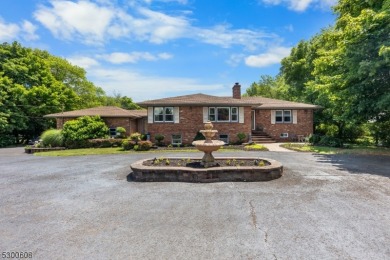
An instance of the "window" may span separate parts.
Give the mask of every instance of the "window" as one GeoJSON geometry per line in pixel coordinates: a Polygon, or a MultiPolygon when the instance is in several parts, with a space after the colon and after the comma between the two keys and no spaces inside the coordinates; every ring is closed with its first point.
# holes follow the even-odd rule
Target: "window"
{"type": "Polygon", "coordinates": [[[215,121],[216,117],[215,116],[215,108],[211,107],[209,109],[209,120],[211,121],[215,121]]]}
{"type": "Polygon", "coordinates": [[[222,108],[217,108],[217,121],[220,122],[226,122],[230,121],[230,109],[226,107],[220,107],[222,108]]]}
{"type": "Polygon", "coordinates": [[[172,137],[172,145],[181,145],[182,143],[182,138],[181,134],[173,134],[172,137]]]}
{"type": "Polygon", "coordinates": [[[231,121],[233,122],[237,122],[238,120],[238,108],[236,107],[232,107],[231,110],[231,121]]]}
{"type": "Polygon", "coordinates": [[[280,136],[280,138],[288,138],[288,133],[281,133],[280,136]]]}
{"type": "Polygon", "coordinates": [[[173,122],[173,107],[154,107],[154,121],[157,122],[173,122]]]}
{"type": "Polygon", "coordinates": [[[220,134],[219,137],[220,140],[225,142],[227,145],[229,142],[229,136],[226,134],[220,134]]]}
{"type": "Polygon", "coordinates": [[[292,121],[291,110],[276,110],[275,113],[275,122],[278,123],[291,123],[292,121]]]}
{"type": "Polygon", "coordinates": [[[210,121],[215,122],[238,122],[238,116],[239,110],[238,112],[238,107],[209,107],[209,113],[208,117],[210,121]]]}
{"type": "Polygon", "coordinates": [[[116,132],[116,128],[110,128],[109,131],[110,137],[115,137],[117,133],[116,132]]]}

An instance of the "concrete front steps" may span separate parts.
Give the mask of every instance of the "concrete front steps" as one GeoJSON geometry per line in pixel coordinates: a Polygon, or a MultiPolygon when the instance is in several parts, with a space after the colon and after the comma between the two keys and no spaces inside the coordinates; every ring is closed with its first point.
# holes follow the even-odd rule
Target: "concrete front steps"
{"type": "Polygon", "coordinates": [[[270,137],[270,136],[265,133],[261,131],[252,131],[252,141],[255,143],[261,144],[262,143],[275,143],[276,141],[270,137]]]}

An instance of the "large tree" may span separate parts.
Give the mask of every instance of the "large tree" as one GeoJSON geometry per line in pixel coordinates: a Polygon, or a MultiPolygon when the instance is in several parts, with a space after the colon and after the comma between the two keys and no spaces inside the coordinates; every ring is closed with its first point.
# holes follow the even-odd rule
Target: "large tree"
{"type": "Polygon", "coordinates": [[[39,136],[42,131],[53,125],[53,122],[43,118],[43,115],[53,113],[110,104],[111,105],[120,106],[127,109],[132,108],[138,109],[139,107],[131,101],[133,100],[125,96],[110,97],[106,95],[102,88],[96,86],[91,82],[87,80],[85,70],[79,67],[73,65],[64,59],[52,55],[45,51],[23,47],[19,43],[15,42],[11,44],[6,43],[0,44],[0,146],[39,136]]]}

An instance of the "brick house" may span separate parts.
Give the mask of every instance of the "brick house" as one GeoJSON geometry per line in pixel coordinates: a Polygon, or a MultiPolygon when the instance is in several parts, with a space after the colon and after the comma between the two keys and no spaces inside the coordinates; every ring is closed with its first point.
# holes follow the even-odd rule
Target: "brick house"
{"type": "Polygon", "coordinates": [[[126,134],[128,135],[134,132],[146,132],[146,122],[147,110],[128,110],[113,106],[100,106],[102,107],[97,107],[79,110],[65,112],[45,115],[44,118],[55,118],[57,125],[57,129],[62,129],[65,122],[75,119],[82,116],[100,116],[102,119],[110,129],[110,135],[112,136],[116,135],[115,127],[124,127],[126,130],[126,134]]]}
{"type": "Polygon", "coordinates": [[[147,109],[147,124],[146,128],[150,135],[152,141],[155,141],[154,137],[157,133],[165,136],[165,142],[175,144],[191,144],[198,131],[204,129],[204,123],[209,120],[213,122],[214,128],[219,131],[216,138],[229,143],[238,141],[237,133],[244,133],[254,141],[264,142],[272,140],[275,141],[297,141],[313,133],[313,111],[320,108],[314,105],[281,100],[259,97],[241,97],[241,87],[237,82],[233,87],[233,93],[232,97],[221,97],[202,94],[197,94],[173,97],[153,100],[146,100],[137,104],[147,109]]]}

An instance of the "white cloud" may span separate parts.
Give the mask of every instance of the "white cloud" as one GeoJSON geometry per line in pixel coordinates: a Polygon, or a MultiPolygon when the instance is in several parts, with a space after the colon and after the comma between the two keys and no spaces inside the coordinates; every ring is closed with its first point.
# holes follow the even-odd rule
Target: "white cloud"
{"type": "Polygon", "coordinates": [[[273,5],[281,5],[279,4],[287,5],[289,9],[291,9],[295,11],[304,11],[308,9],[310,5],[315,6],[319,6],[323,8],[326,8],[333,5],[337,3],[337,0],[259,0],[262,2],[266,4],[273,5]]]}
{"type": "Polygon", "coordinates": [[[20,29],[18,25],[14,24],[8,24],[4,22],[0,19],[0,41],[8,41],[16,39],[20,31],[20,29]]]}
{"type": "Polygon", "coordinates": [[[54,36],[63,39],[70,40],[77,38],[83,40],[85,43],[90,44],[102,43],[105,37],[105,33],[109,25],[115,14],[114,10],[108,7],[101,7],[93,3],[86,1],[73,2],[67,1],[51,1],[52,6],[51,8],[41,5],[38,10],[34,13],[34,17],[48,29],[51,31],[54,36]]]}
{"type": "Polygon", "coordinates": [[[36,26],[34,25],[30,22],[26,20],[25,19],[21,25],[20,25],[12,23],[7,23],[3,21],[0,16],[0,40],[1,42],[6,41],[10,41],[17,40],[21,38],[25,40],[30,41],[35,40],[39,38],[38,35],[35,34],[36,26]]]}
{"type": "Polygon", "coordinates": [[[68,61],[74,65],[81,67],[85,69],[90,69],[88,68],[94,67],[99,65],[99,62],[92,58],[83,56],[74,56],[72,57],[66,58],[68,61]]]}
{"type": "Polygon", "coordinates": [[[290,52],[291,48],[281,47],[275,47],[273,48],[268,50],[268,52],[257,55],[252,55],[245,58],[245,62],[247,66],[254,67],[267,67],[271,65],[278,64],[281,60],[282,59],[290,54],[290,52]]]}
{"type": "Polygon", "coordinates": [[[244,29],[236,29],[232,30],[226,25],[219,25],[210,29],[194,28],[189,31],[195,37],[201,41],[206,43],[228,48],[234,45],[239,45],[243,46],[247,49],[253,51],[259,47],[264,46],[266,38],[272,38],[277,36],[259,31],[255,31],[244,29]]]}
{"type": "MultiPolygon", "coordinates": [[[[236,45],[240,45],[252,51],[263,45],[267,38],[277,38],[277,36],[259,31],[244,29],[232,29],[227,25],[219,25],[209,28],[202,28],[191,25],[191,18],[186,17],[187,13],[183,12],[179,15],[175,16],[152,10],[148,7],[142,6],[133,1],[134,6],[128,10],[107,4],[103,0],[96,3],[85,1],[73,2],[63,0],[51,1],[51,7],[41,5],[33,16],[48,29],[55,37],[71,41],[81,41],[86,44],[91,45],[101,45],[112,39],[123,39],[133,41],[147,41],[156,44],[160,44],[170,41],[184,38],[196,40],[205,43],[220,46],[226,48],[236,45]]],[[[185,5],[186,1],[175,0],[185,5]]]]}
{"type": "Polygon", "coordinates": [[[22,36],[25,40],[30,41],[39,39],[39,37],[35,32],[37,28],[35,25],[28,21],[24,20],[22,26],[23,35],[22,36]]]}
{"type": "Polygon", "coordinates": [[[160,53],[156,55],[154,55],[148,52],[133,52],[129,53],[119,52],[115,52],[110,54],[98,55],[97,57],[104,60],[114,64],[133,63],[135,63],[141,60],[152,61],[156,61],[160,59],[169,59],[173,56],[172,55],[167,53],[160,53]]]}
{"type": "Polygon", "coordinates": [[[233,67],[234,67],[238,66],[241,61],[244,60],[245,56],[244,54],[232,54],[226,62],[229,65],[233,67]]]}
{"type": "Polygon", "coordinates": [[[108,69],[98,68],[94,69],[88,70],[89,77],[96,85],[101,87],[105,90],[107,94],[118,93],[130,97],[137,102],[150,99],[154,99],[185,94],[204,92],[205,93],[209,93],[214,91],[220,92],[224,90],[224,86],[221,84],[203,84],[194,79],[188,78],[176,78],[162,77],[151,75],[145,75],[127,70],[121,69],[108,69]]]}

